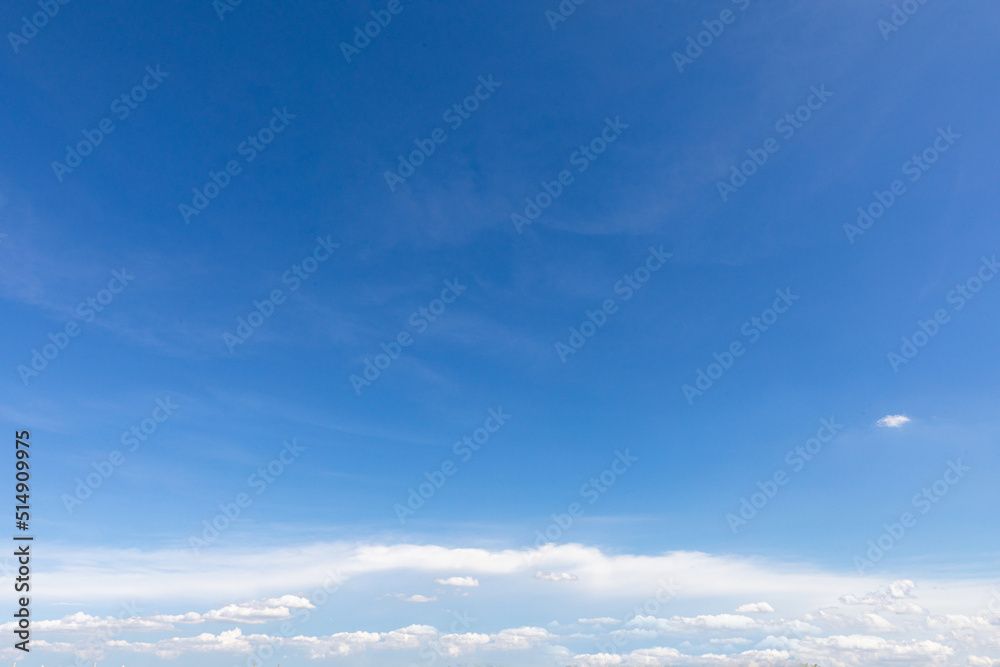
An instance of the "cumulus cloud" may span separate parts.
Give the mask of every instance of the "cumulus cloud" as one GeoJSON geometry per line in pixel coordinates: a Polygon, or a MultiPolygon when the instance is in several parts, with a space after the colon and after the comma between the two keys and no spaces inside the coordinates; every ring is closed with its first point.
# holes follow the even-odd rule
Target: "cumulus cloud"
{"type": "MultiPolygon", "coordinates": [[[[174,629],[178,625],[214,622],[233,622],[256,624],[292,618],[292,609],[311,609],[315,606],[306,598],[293,595],[287,595],[280,597],[232,604],[202,613],[194,612],[173,615],[159,614],[141,617],[137,615],[125,618],[108,616],[100,617],[79,612],[54,620],[41,620],[34,623],[34,629],[49,632],[79,632],[116,634],[132,631],[153,631],[174,629]]],[[[12,622],[0,625],[0,631],[14,631],[16,624],[12,622]]]]}
{"type": "Polygon", "coordinates": [[[892,664],[925,665],[948,664],[956,649],[931,640],[892,640],[877,636],[856,634],[824,637],[811,637],[804,640],[796,656],[814,660],[836,660],[847,665],[892,664]]]}
{"type": "MultiPolygon", "coordinates": [[[[567,661],[575,654],[562,645],[578,639],[614,648],[632,641],[655,642],[659,636],[676,635],[677,646],[637,646],[628,653],[577,653],[572,660],[575,665],[636,665],[655,667],[680,664],[697,665],[726,665],[736,667],[813,663],[855,667],[877,664],[921,665],[960,664],[956,648],[944,642],[950,632],[959,648],[968,649],[968,665],[986,664],[984,654],[997,650],[995,627],[984,617],[953,615],[934,617],[928,627],[930,637],[888,638],[880,635],[900,630],[873,611],[850,617],[833,610],[823,610],[814,616],[858,627],[862,632],[828,634],[815,625],[797,619],[772,622],[731,614],[676,616],[666,619],[640,615],[628,623],[629,631],[615,630],[594,635],[555,634],[544,628],[525,626],[490,632],[443,633],[433,626],[416,624],[385,632],[359,630],[322,636],[249,634],[238,628],[221,632],[134,642],[116,638],[105,641],[100,649],[150,654],[166,660],[197,653],[220,653],[245,656],[267,644],[317,660],[363,654],[376,649],[383,655],[365,658],[373,664],[399,664],[407,653],[384,653],[422,651],[449,658],[476,655],[475,660],[493,661],[486,653],[510,653],[523,656],[530,650],[534,658],[547,654],[567,661]],[[714,647],[712,652],[702,653],[692,649],[697,645],[714,647]]],[[[47,641],[36,646],[51,652],[82,654],[80,643],[47,641]]],[[[578,620],[585,623],[618,622],[612,616],[578,620]]],[[[504,656],[509,660],[525,662],[523,658],[504,656]]],[[[78,618],[84,624],[96,617],[78,618]]]]}
{"type": "Polygon", "coordinates": [[[861,597],[851,594],[842,595],[839,599],[845,605],[872,605],[878,610],[886,610],[896,614],[923,614],[928,613],[926,609],[912,600],[916,584],[911,580],[896,580],[877,590],[867,593],[861,597]]]}
{"type": "Polygon", "coordinates": [[[916,588],[916,584],[911,580],[897,580],[890,583],[887,587],[887,591],[891,598],[899,599],[912,597],[912,591],[916,588]]]}
{"type": "Polygon", "coordinates": [[[1000,659],[996,660],[983,656],[969,656],[968,663],[971,667],[996,667],[1000,666],[1000,659]]]}
{"type": "Polygon", "coordinates": [[[193,612],[181,615],[162,615],[153,617],[171,623],[235,622],[252,623],[262,623],[275,620],[284,620],[292,617],[291,609],[311,609],[315,607],[308,599],[293,595],[286,595],[279,598],[274,598],[238,604],[231,604],[202,614],[198,614],[193,612]]]}
{"type": "MultiPolygon", "coordinates": [[[[102,645],[105,649],[150,654],[169,659],[192,653],[213,653],[248,654],[263,645],[302,650],[309,658],[318,659],[348,656],[363,653],[371,648],[402,651],[427,648],[446,656],[455,657],[471,653],[478,649],[515,652],[531,649],[550,641],[553,637],[546,629],[528,626],[507,629],[491,634],[478,633],[442,634],[432,626],[415,624],[387,632],[343,632],[325,636],[302,636],[286,637],[261,634],[245,635],[239,628],[215,634],[204,633],[191,637],[175,637],[149,642],[134,642],[118,639],[108,640],[102,645]]],[[[39,641],[38,645],[57,652],[79,652],[79,646],[39,641]]]]}
{"type": "MultiPolygon", "coordinates": [[[[653,667],[681,664],[690,665],[723,665],[733,667],[760,667],[764,665],[802,664],[803,659],[811,663],[834,664],[844,667],[863,667],[869,665],[915,665],[956,664],[950,661],[955,651],[935,641],[896,641],[870,635],[840,635],[830,637],[780,641],[781,638],[770,638],[752,649],[728,655],[711,653],[700,654],[686,654],[670,647],[659,647],[638,649],[626,654],[582,654],[574,657],[574,663],[587,667],[603,667],[611,665],[638,665],[653,667]],[[774,643],[782,647],[767,646],[774,643]]],[[[974,661],[970,658],[969,664],[991,664],[974,661]]]]}
{"type": "Polygon", "coordinates": [[[480,585],[478,579],[471,577],[465,577],[454,576],[444,579],[437,579],[436,583],[443,585],[465,587],[477,587],[480,585]]]}
{"type": "Polygon", "coordinates": [[[574,581],[579,580],[577,576],[573,574],[564,572],[559,573],[538,571],[534,576],[535,578],[550,581],[574,581]]]}
{"type": "Polygon", "coordinates": [[[627,625],[631,627],[635,627],[656,629],[663,632],[679,632],[692,629],[719,629],[732,630],[753,628],[758,624],[757,620],[747,616],[730,614],[719,614],[717,615],[702,615],[691,617],[674,616],[668,619],[642,615],[636,616],[627,625]]]}
{"type": "Polygon", "coordinates": [[[610,617],[601,617],[597,618],[582,618],[577,620],[577,623],[584,624],[599,624],[604,625],[613,624],[617,624],[620,622],[618,619],[610,617]]]}
{"type": "Polygon", "coordinates": [[[898,428],[911,421],[909,418],[903,415],[887,415],[876,422],[876,426],[883,428],[898,428]]]}
{"type": "Polygon", "coordinates": [[[248,653],[255,644],[265,643],[269,638],[263,635],[246,635],[238,628],[216,634],[204,633],[191,637],[175,637],[154,642],[131,642],[124,640],[110,640],[104,645],[109,649],[141,653],[151,653],[160,658],[173,659],[189,653],[248,653]]]}
{"type": "MultiPolygon", "coordinates": [[[[670,552],[649,555],[613,554],[579,544],[549,545],[534,549],[489,550],[420,545],[322,544],[292,549],[233,553],[220,549],[194,561],[170,560],[165,552],[77,552],[77,560],[55,557],[46,575],[64,600],[102,583],[120,599],[132,594],[174,611],[180,598],[199,600],[205,591],[190,586],[203,582],[216,599],[231,587],[251,590],[263,580],[248,575],[263,563],[280,560],[286,565],[252,602],[178,607],[186,613],[138,615],[123,620],[81,611],[56,620],[35,619],[36,628],[46,630],[45,652],[83,652],[82,643],[89,636],[110,637],[104,648],[168,657],[203,652],[249,653],[268,643],[298,657],[320,658],[366,654],[366,665],[407,664],[415,651],[429,650],[448,657],[474,655],[468,662],[538,663],[542,657],[568,664],[576,654],[584,656],[577,664],[631,664],[751,665],[784,659],[844,667],[878,664],[921,665],[943,660],[952,665],[1000,652],[996,631],[1000,624],[985,615],[984,589],[995,583],[972,579],[936,580],[881,580],[822,570],[812,566],[694,552],[670,552]],[[461,590],[478,577],[489,576],[488,590],[476,591],[486,609],[501,611],[511,627],[502,631],[484,618],[458,632],[448,618],[441,629],[433,626],[447,610],[423,603],[407,608],[413,625],[393,630],[380,626],[356,627],[354,617],[318,613],[296,630],[310,635],[275,636],[279,625],[320,603],[318,597],[283,592],[313,590],[328,577],[327,568],[338,567],[351,582],[341,609],[369,600],[392,581],[392,590],[419,590],[431,580],[461,590]],[[677,581],[677,592],[661,598],[657,582],[677,581]],[[229,624],[202,633],[196,624],[229,624]],[[540,584],[531,577],[553,582],[574,581],[574,585],[540,584]],[[124,633],[142,632],[142,642],[134,642],[124,633]],[[444,572],[461,573],[435,580],[444,572]]],[[[431,602],[431,597],[398,593],[385,596],[399,601],[431,602]]]]}
{"type": "MultiPolygon", "coordinates": [[[[105,633],[118,633],[126,631],[149,631],[174,629],[173,623],[154,617],[146,617],[118,618],[110,616],[102,617],[91,615],[81,612],[77,612],[54,620],[37,620],[33,622],[33,628],[37,631],[41,631],[49,633],[68,632],[105,633]]],[[[17,628],[17,622],[11,622],[0,625],[0,631],[11,632],[17,628]]]]}

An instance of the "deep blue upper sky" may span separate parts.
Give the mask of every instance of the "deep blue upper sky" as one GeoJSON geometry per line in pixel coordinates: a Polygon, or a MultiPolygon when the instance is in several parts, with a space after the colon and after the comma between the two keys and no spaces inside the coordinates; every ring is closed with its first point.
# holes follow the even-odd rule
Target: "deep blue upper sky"
{"type": "MultiPolygon", "coordinates": [[[[339,45],[385,3],[244,3],[220,21],[210,3],[74,2],[66,5],[26,44],[3,55],[0,103],[0,273],[3,313],[0,418],[11,429],[30,429],[35,443],[34,525],[38,539],[61,544],[150,548],[181,546],[293,438],[307,448],[217,545],[351,538],[525,546],[626,448],[640,460],[561,538],[639,554],[679,549],[798,558],[849,571],[857,551],[958,457],[974,468],[892,556],[931,569],[975,562],[1000,548],[996,531],[980,529],[996,501],[998,279],[957,310],[947,295],[999,251],[996,5],[931,1],[886,41],[876,25],[892,13],[891,2],[769,3],[586,2],[553,31],[544,15],[550,4],[411,2],[348,64],[339,45]],[[845,427],[735,536],[725,518],[819,428],[824,417],[845,427]],[[167,397],[180,406],[81,506],[68,513],[63,498],[167,397]],[[458,472],[403,526],[392,508],[448,458],[458,472]],[[728,6],[736,19],[682,74],[671,55],[728,6]],[[349,379],[403,330],[414,342],[358,396],[349,379]],[[913,360],[894,371],[886,357],[941,308],[951,317],[913,360]],[[392,193],[383,174],[439,127],[448,138],[392,193]],[[241,171],[188,225],[177,208],[232,159],[241,171]],[[692,406],[681,390],[736,340],[747,350],[692,406]],[[724,203],[716,184],[773,136],[781,148],[724,203]],[[277,288],[287,300],[233,353],[222,338],[277,288]],[[898,178],[907,189],[876,223],[850,243],[844,227],[898,178]],[[60,183],[51,166],[107,117],[115,129],[60,183]],[[510,218],[566,169],[574,181],[520,234],[510,218]],[[72,320],[81,332],[27,385],[17,370],[72,320]],[[564,364],[555,347],[609,298],[618,309],[564,364]],[[501,407],[512,418],[466,463],[451,448],[501,407]],[[76,310],[123,268],[136,277],[89,323],[76,310]],[[468,287],[423,333],[409,317],[440,295],[447,279],[468,287]],[[653,246],[672,257],[628,300],[614,286],[646,261],[653,246]],[[312,255],[318,236],[340,246],[294,291],[282,274],[312,255]],[[740,330],[788,289],[799,298],[754,342],[740,330]],[[959,136],[915,183],[902,169],[949,128],[959,136]],[[628,125],[582,173],[571,157],[606,128],[606,119],[628,125]],[[147,66],[169,74],[122,120],[111,104],[143,81],[147,66]],[[275,109],[295,116],[251,162],[239,145],[270,123],[275,109]],[[774,126],[824,85],[831,95],[791,137],[774,126]],[[480,76],[500,83],[455,130],[442,114],[478,89],[480,76]],[[875,420],[894,413],[911,417],[903,429],[876,428],[875,420]]],[[[0,9],[5,33],[37,6],[25,0],[0,9]]]]}

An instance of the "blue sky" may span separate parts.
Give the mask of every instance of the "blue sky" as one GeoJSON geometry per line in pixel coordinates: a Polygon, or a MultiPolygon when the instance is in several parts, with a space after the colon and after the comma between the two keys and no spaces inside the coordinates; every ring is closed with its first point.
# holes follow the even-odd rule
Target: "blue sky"
{"type": "Polygon", "coordinates": [[[0,421],[32,436],[32,530],[37,542],[34,651],[21,661],[67,665],[76,658],[149,665],[178,660],[306,664],[334,655],[351,666],[450,661],[555,664],[738,664],[799,659],[851,665],[890,659],[994,665],[996,615],[981,614],[997,584],[998,533],[990,528],[997,492],[997,279],[995,71],[999,10],[990,3],[876,2],[563,3],[564,22],[557,3],[248,3],[88,3],[66,3],[36,31],[19,32],[40,6],[25,0],[0,11],[7,38],[0,112],[6,121],[0,170],[0,302],[4,316],[0,421]],[[856,560],[906,511],[916,523],[867,567],[856,560]],[[136,601],[144,620],[111,638],[100,634],[125,600],[136,601]],[[678,581],[669,608],[628,616],[669,575],[678,581]],[[431,650],[464,608],[480,619],[444,652],[431,650]],[[332,567],[345,579],[332,604],[307,602],[332,567]],[[208,543],[192,542],[227,506],[240,515],[208,543]],[[743,524],[732,518],[777,476],[785,480],[743,524]],[[378,17],[387,24],[356,53],[341,47],[378,17]],[[397,357],[362,384],[366,367],[403,335],[397,357]],[[277,625],[297,609],[310,612],[291,641],[277,625]],[[525,201],[556,197],[527,225],[525,201]],[[877,212],[868,229],[856,228],[860,208],[877,212]],[[427,145],[411,175],[398,164],[427,145]],[[613,651],[594,647],[627,636],[613,651]]]}

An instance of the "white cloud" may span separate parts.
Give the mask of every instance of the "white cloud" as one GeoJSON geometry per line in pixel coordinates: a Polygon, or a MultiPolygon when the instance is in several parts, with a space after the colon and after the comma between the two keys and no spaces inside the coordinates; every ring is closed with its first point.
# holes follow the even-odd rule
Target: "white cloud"
{"type": "Polygon", "coordinates": [[[813,637],[803,641],[797,657],[805,656],[812,660],[834,660],[851,665],[860,665],[893,663],[915,665],[947,664],[955,653],[955,649],[932,640],[908,640],[898,641],[870,635],[839,635],[821,638],[813,637]]]}
{"type": "MultiPolygon", "coordinates": [[[[612,554],[578,544],[550,545],[537,549],[496,550],[401,544],[383,545],[336,543],[258,551],[206,550],[203,559],[170,559],[178,552],[94,551],[53,553],[44,571],[52,590],[71,600],[101,585],[95,599],[135,597],[178,614],[150,614],[122,620],[81,611],[55,620],[35,619],[35,628],[46,630],[46,652],[64,651],[91,636],[112,636],[122,650],[167,656],[224,651],[247,654],[263,643],[271,643],[298,657],[327,658],[375,651],[367,664],[400,664],[409,658],[391,651],[434,650],[448,657],[476,654],[469,662],[529,662],[488,652],[522,651],[536,661],[557,651],[564,665],[576,654],[586,655],[586,664],[638,664],[747,665],[787,653],[795,661],[851,667],[875,664],[923,665],[935,658],[962,665],[968,656],[987,656],[1000,652],[996,623],[985,617],[983,591],[1000,582],[966,579],[944,580],[874,579],[810,566],[696,552],[670,552],[648,555],[612,554]],[[418,603],[405,609],[412,626],[391,630],[385,626],[355,627],[350,616],[315,614],[289,638],[250,633],[275,633],[283,621],[324,602],[304,594],[329,579],[327,567],[339,569],[350,582],[336,593],[340,609],[367,604],[391,582],[392,590],[420,590],[443,571],[462,574],[436,581],[488,579],[490,585],[469,598],[458,598],[478,620],[472,632],[459,632],[448,618],[440,629],[422,623],[439,623],[444,608],[418,603]],[[202,583],[215,600],[234,590],[259,596],[253,601],[210,606],[202,583]],[[287,565],[264,584],[249,575],[265,563],[280,560],[287,565]],[[654,597],[658,582],[669,580],[678,586],[662,599],[654,597]],[[499,610],[514,628],[489,625],[492,611],[499,610]],[[192,624],[227,624],[199,634],[192,624]],[[143,642],[128,642],[127,633],[142,632],[143,642]],[[554,582],[573,581],[573,585],[541,584],[532,577],[554,582]],[[770,615],[776,607],[784,616],[770,615]]],[[[430,602],[432,597],[401,593],[385,596],[401,601],[430,602]]]]}
{"type": "Polygon", "coordinates": [[[441,651],[446,655],[453,657],[474,653],[478,649],[486,646],[490,644],[491,638],[489,634],[469,633],[462,634],[451,634],[443,635],[440,639],[440,646],[445,650],[441,651]]]}
{"type": "Polygon", "coordinates": [[[111,640],[106,642],[105,646],[110,649],[142,653],[152,653],[161,658],[173,659],[185,654],[210,652],[233,653],[245,653],[250,651],[255,644],[265,643],[271,639],[263,635],[245,635],[237,628],[217,634],[204,633],[191,637],[175,637],[154,642],[129,642],[125,640],[111,640]]]}
{"type": "Polygon", "coordinates": [[[916,584],[910,580],[897,580],[890,583],[887,588],[888,593],[892,598],[899,599],[912,597],[912,591],[916,588],[916,584]]]}
{"type": "Polygon", "coordinates": [[[991,658],[983,656],[968,656],[968,665],[975,667],[993,667],[1000,666],[1000,660],[995,660],[991,658]]]}
{"type": "Polygon", "coordinates": [[[911,601],[902,600],[890,602],[883,607],[883,608],[896,614],[926,614],[927,610],[920,605],[911,601]]]}
{"type": "Polygon", "coordinates": [[[534,576],[535,578],[550,581],[574,581],[579,580],[577,576],[573,574],[564,572],[560,573],[538,571],[534,576]]]}
{"type": "MultiPolygon", "coordinates": [[[[403,651],[427,647],[453,657],[470,653],[479,648],[494,651],[522,651],[534,648],[552,640],[554,636],[544,629],[529,626],[502,630],[492,634],[470,633],[441,635],[433,626],[416,624],[386,632],[344,632],[318,637],[301,635],[290,638],[260,634],[246,635],[238,628],[217,634],[204,633],[191,637],[174,637],[151,642],[132,642],[117,639],[104,642],[103,648],[138,653],[150,653],[162,658],[176,658],[184,654],[212,652],[246,654],[261,646],[268,645],[303,650],[310,658],[319,659],[363,653],[370,648],[403,651]]],[[[39,645],[57,652],[79,652],[79,646],[41,642],[39,645]]]]}
{"type": "MultiPolygon", "coordinates": [[[[587,667],[599,667],[624,664],[656,667],[681,664],[690,665],[713,665],[737,667],[760,667],[764,665],[802,664],[804,660],[814,663],[836,665],[840,667],[866,667],[870,665],[914,665],[957,664],[952,661],[954,650],[935,641],[894,641],[867,635],[840,636],[823,638],[772,642],[779,645],[787,644],[783,649],[759,645],[753,649],[729,655],[709,653],[703,654],[683,654],[672,647],[661,647],[637,649],[627,654],[583,654],[574,657],[574,663],[587,667]]],[[[991,663],[973,662],[970,657],[969,664],[976,665],[991,663]]]]}
{"type": "Polygon", "coordinates": [[[952,630],[983,629],[989,629],[991,625],[990,620],[984,616],[973,616],[957,614],[950,614],[942,616],[927,618],[927,624],[928,628],[941,631],[952,630]]]}
{"type": "Polygon", "coordinates": [[[577,620],[577,623],[584,624],[599,624],[603,625],[614,624],[619,624],[620,622],[618,619],[610,617],[601,617],[597,618],[581,618],[577,620]]]}
{"type": "MultiPolygon", "coordinates": [[[[863,667],[874,664],[914,665],[959,664],[968,650],[967,665],[992,665],[983,654],[998,650],[995,628],[986,618],[953,614],[930,618],[927,637],[916,636],[921,627],[920,618],[909,629],[915,636],[889,639],[880,634],[902,630],[872,611],[851,617],[832,609],[802,616],[814,622],[818,616],[833,625],[862,629],[854,634],[828,634],[817,625],[796,619],[771,622],[733,614],[676,616],[666,619],[640,615],[627,625],[633,629],[593,635],[555,634],[544,628],[526,626],[491,632],[443,633],[433,626],[416,624],[385,632],[357,630],[322,636],[276,636],[265,634],[246,634],[242,629],[133,642],[116,638],[105,641],[100,649],[149,654],[166,660],[203,652],[247,655],[266,644],[316,659],[364,654],[371,650],[389,653],[381,657],[370,653],[367,664],[400,664],[404,655],[393,651],[432,651],[441,656],[452,658],[475,654],[474,661],[495,661],[482,651],[495,653],[510,652],[523,656],[530,650],[536,661],[541,655],[559,655],[562,661],[574,654],[562,644],[578,639],[591,644],[616,638],[617,645],[641,641],[647,644],[665,635],[689,638],[673,646],[637,646],[629,653],[616,654],[602,653],[576,655],[572,662],[578,665],[638,665],[652,667],[678,664],[747,667],[803,661],[847,667],[863,667]],[[694,646],[707,644],[724,653],[698,653],[694,646]],[[736,649],[756,643],[751,650],[736,649]],[[949,633],[955,646],[948,646],[949,633]]],[[[36,646],[48,652],[86,654],[84,640],[94,635],[77,635],[73,642],[42,641],[36,646]]],[[[66,625],[91,626],[105,619],[76,613],[66,619],[66,625]]],[[[128,619],[137,630],[158,616],[128,619]]],[[[577,620],[586,623],[618,621],[610,616],[577,620]]],[[[277,598],[242,605],[248,607],[283,599],[277,598]]],[[[302,599],[294,595],[289,604],[300,604],[302,599]]],[[[202,618],[210,617],[212,613],[191,613],[202,618]]],[[[504,658],[508,661],[526,662],[525,658],[504,658]]]]}
{"type": "Polygon", "coordinates": [[[851,594],[844,595],[839,598],[842,603],[848,605],[873,605],[879,610],[885,610],[897,614],[927,614],[927,609],[913,601],[916,584],[911,580],[895,580],[878,590],[867,593],[860,598],[851,594]]]}
{"type": "Polygon", "coordinates": [[[504,630],[492,636],[490,647],[499,650],[524,650],[535,646],[554,637],[546,629],[534,627],[523,627],[519,628],[504,630]]]}
{"type": "Polygon", "coordinates": [[[311,609],[315,607],[308,599],[293,595],[286,595],[281,597],[246,603],[233,604],[202,614],[192,613],[176,616],[165,615],[154,617],[172,623],[200,623],[212,621],[219,622],[229,622],[262,623],[274,620],[284,620],[292,617],[291,609],[311,609]]]}
{"type": "Polygon", "coordinates": [[[478,579],[471,577],[465,577],[454,576],[444,579],[437,579],[436,583],[443,585],[465,587],[477,587],[480,585],[478,579]]]}
{"type": "Polygon", "coordinates": [[[435,597],[429,597],[418,594],[408,595],[400,593],[393,594],[387,594],[377,597],[376,599],[394,598],[405,602],[420,603],[432,602],[438,599],[435,597]]]}
{"type": "MultiPolygon", "coordinates": [[[[167,630],[174,628],[172,622],[156,618],[141,618],[137,617],[120,619],[111,616],[101,617],[89,615],[80,611],[56,620],[37,620],[33,622],[33,628],[37,631],[42,631],[51,633],[64,632],[85,632],[89,633],[102,632],[144,631],[167,630]]],[[[0,632],[11,632],[17,628],[17,622],[10,622],[0,625],[0,632]]]]}
{"type": "Polygon", "coordinates": [[[625,601],[642,601],[652,593],[649,587],[669,573],[683,573],[679,596],[724,595],[734,598],[733,606],[747,599],[768,597],[769,601],[787,610],[789,598],[804,606],[834,600],[844,592],[868,585],[863,577],[825,572],[809,566],[772,565],[756,559],[678,551],[650,555],[606,554],[599,549],[577,544],[547,545],[536,549],[496,550],[405,544],[379,545],[344,543],[322,543],[274,549],[236,550],[208,549],[197,559],[184,558],[184,551],[72,550],[50,553],[46,575],[52,589],[59,592],[59,602],[72,601],[89,604],[123,599],[190,600],[240,599],[250,595],[265,599],[288,591],[314,591],[322,582],[330,580],[332,568],[354,587],[362,578],[373,584],[390,576],[410,576],[413,586],[420,585],[422,577],[448,568],[469,577],[488,575],[513,585],[526,575],[549,581],[578,581],[577,586],[552,588],[554,596],[571,590],[597,598],[617,597],[625,601]],[[274,561],[287,566],[265,579],[256,575],[274,561]]]}
{"type": "Polygon", "coordinates": [[[633,627],[653,628],[663,632],[678,632],[695,629],[709,629],[744,630],[756,627],[759,622],[755,619],[747,616],[730,614],[719,614],[717,615],[701,615],[694,617],[688,617],[674,616],[668,619],[642,615],[634,617],[626,626],[633,627]]]}
{"type": "Polygon", "coordinates": [[[909,418],[903,415],[888,415],[876,421],[876,426],[884,428],[898,428],[911,421],[909,418]]]}
{"type": "MultiPolygon", "coordinates": [[[[291,609],[311,609],[315,607],[308,599],[293,595],[286,595],[282,597],[227,605],[204,613],[192,612],[173,615],[158,614],[144,617],[134,616],[126,618],[100,617],[77,612],[57,620],[41,620],[34,623],[34,629],[49,632],[101,632],[117,634],[121,632],[171,630],[179,624],[193,624],[211,622],[235,622],[256,624],[292,618],[291,609]]],[[[12,622],[0,625],[0,631],[13,631],[17,624],[12,622]]]]}
{"type": "Polygon", "coordinates": [[[892,632],[897,631],[897,628],[885,618],[878,614],[872,613],[865,613],[861,617],[867,630],[873,632],[892,632]]]}
{"type": "Polygon", "coordinates": [[[319,659],[331,657],[340,657],[360,653],[370,646],[377,645],[382,639],[381,633],[373,632],[358,631],[354,632],[342,632],[323,637],[317,637],[297,636],[290,639],[279,641],[280,645],[292,648],[304,649],[309,658],[319,659]]]}

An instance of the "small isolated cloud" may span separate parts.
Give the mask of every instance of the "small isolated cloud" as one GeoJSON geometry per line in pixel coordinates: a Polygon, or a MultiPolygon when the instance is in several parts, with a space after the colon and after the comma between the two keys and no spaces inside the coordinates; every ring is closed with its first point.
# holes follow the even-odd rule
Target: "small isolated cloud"
{"type": "Polygon", "coordinates": [[[534,576],[535,578],[550,581],[574,581],[579,580],[577,576],[573,574],[564,572],[562,573],[548,572],[538,571],[534,576]]]}
{"type": "Polygon", "coordinates": [[[598,618],[584,618],[578,619],[577,623],[584,624],[597,624],[601,625],[616,624],[620,623],[617,619],[609,617],[600,617],[598,618]]]}
{"type": "Polygon", "coordinates": [[[744,604],[736,608],[736,613],[772,613],[775,611],[773,607],[766,602],[758,602],[756,603],[750,603],[744,604]]]}
{"type": "Polygon", "coordinates": [[[883,428],[898,428],[910,421],[910,419],[903,415],[887,415],[876,422],[876,426],[883,428]]]}
{"type": "Polygon", "coordinates": [[[479,587],[479,581],[473,577],[462,577],[454,576],[443,579],[437,579],[436,583],[443,585],[466,587],[479,587]]]}

